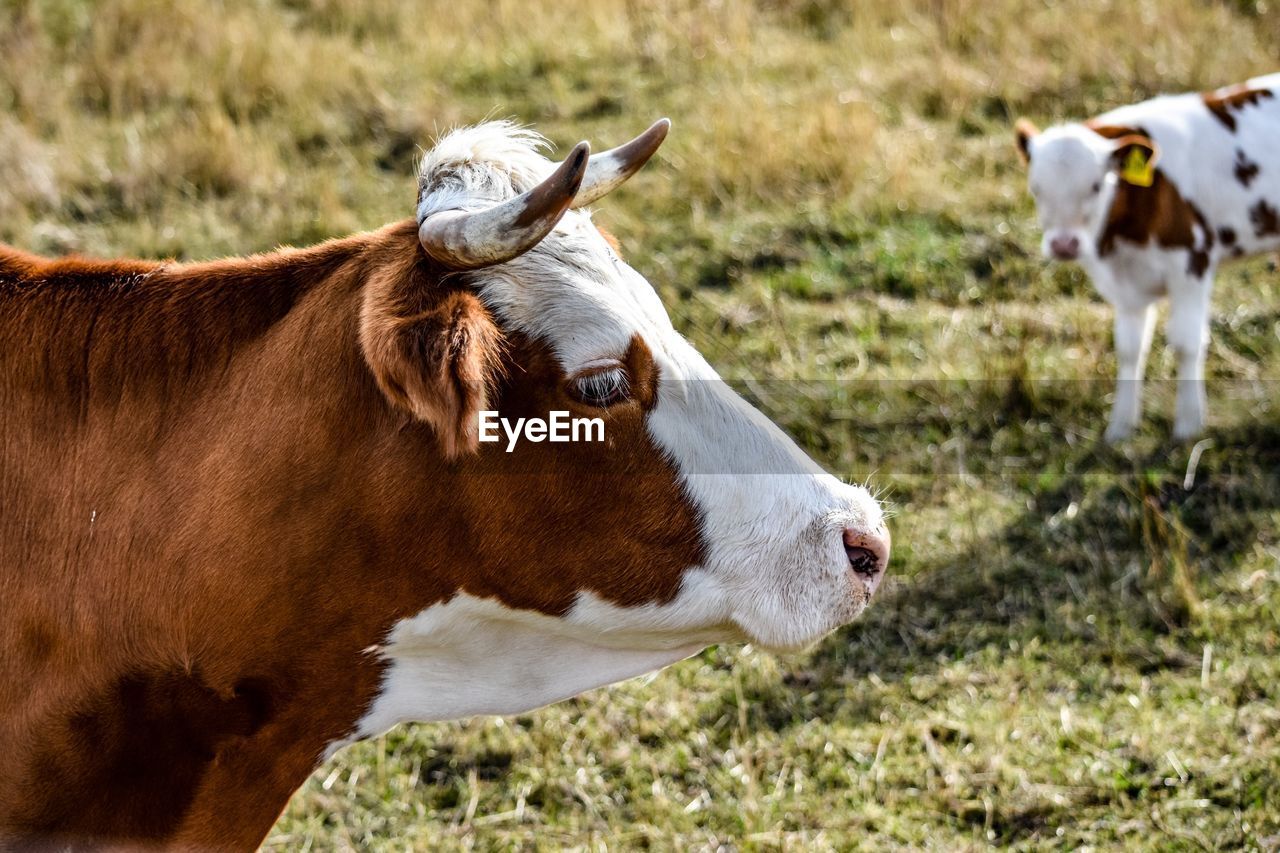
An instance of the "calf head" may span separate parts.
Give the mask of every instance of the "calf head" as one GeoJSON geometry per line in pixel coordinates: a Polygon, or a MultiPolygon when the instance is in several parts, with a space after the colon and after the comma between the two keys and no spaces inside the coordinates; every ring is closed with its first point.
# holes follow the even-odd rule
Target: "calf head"
{"type": "Polygon", "coordinates": [[[402,720],[521,710],[678,659],[712,642],[740,640],[780,649],[806,646],[863,611],[887,567],[889,540],[880,506],[867,491],[827,475],[780,430],[733,392],[672,324],[653,287],[623,260],[583,207],[625,180],[651,156],[668,132],[664,119],[627,145],[592,157],[583,142],[559,166],[542,157],[540,137],[500,121],[452,132],[427,154],[421,169],[418,214],[421,255],[409,266],[367,286],[361,333],[366,359],[389,401],[426,425],[448,462],[449,534],[469,543],[450,596],[393,628],[386,650],[396,662],[387,689],[398,697],[375,706],[367,731],[402,720]],[[500,658],[538,684],[511,696],[492,691],[443,706],[428,694],[439,682],[443,658],[482,654],[487,668],[500,658]],[[491,409],[508,422],[558,412],[604,421],[604,441],[480,443],[477,414],[491,409]],[[586,674],[548,670],[547,657],[567,656],[586,674]],[[505,626],[481,638],[484,623],[505,626]]]}
{"type": "Polygon", "coordinates": [[[1155,143],[1145,134],[1127,129],[1115,134],[1112,128],[1093,128],[1083,124],[1071,124],[1054,127],[1041,132],[1029,121],[1022,119],[1016,124],[1016,138],[1019,151],[1028,168],[1029,188],[1035,200],[1043,235],[1041,248],[1046,257],[1059,260],[1074,260],[1094,254],[1121,180],[1143,181],[1142,172],[1152,169],[1157,155],[1155,143]]]}

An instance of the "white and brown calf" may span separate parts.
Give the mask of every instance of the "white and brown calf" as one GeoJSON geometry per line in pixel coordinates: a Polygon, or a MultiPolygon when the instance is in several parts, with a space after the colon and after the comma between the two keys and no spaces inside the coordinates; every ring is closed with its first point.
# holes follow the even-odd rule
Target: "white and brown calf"
{"type": "Polygon", "coordinates": [[[1166,294],[1171,302],[1166,337],[1177,358],[1178,381],[1173,435],[1181,440],[1199,434],[1205,426],[1204,366],[1212,285],[1220,260],[1280,249],[1280,73],[1207,93],[1170,95],[1115,109],[1088,121],[1057,126],[1041,132],[1024,119],[1017,126],[1017,143],[1028,164],[1029,182],[1043,230],[1042,250],[1047,257],[1081,263],[1101,295],[1114,307],[1118,382],[1106,437],[1109,442],[1128,438],[1140,419],[1143,371],[1152,336],[1155,302],[1166,294]]]}

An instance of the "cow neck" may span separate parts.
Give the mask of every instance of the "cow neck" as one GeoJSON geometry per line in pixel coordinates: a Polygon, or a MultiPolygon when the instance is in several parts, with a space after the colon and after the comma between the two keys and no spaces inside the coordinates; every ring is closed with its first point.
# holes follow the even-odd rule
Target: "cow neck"
{"type": "MultiPolygon", "coordinates": [[[[417,256],[412,222],[305,251],[191,266],[51,262],[6,252],[3,263],[5,317],[27,321],[26,347],[0,346],[0,352],[37,352],[39,359],[3,361],[5,380],[14,390],[5,422],[7,450],[0,497],[20,496],[42,523],[4,531],[0,557],[6,566],[26,566],[0,634],[6,652],[0,669],[0,700],[0,834],[96,845],[109,840],[248,850],[258,843],[333,740],[346,736],[378,690],[384,664],[369,648],[395,623],[452,592],[430,581],[435,567],[454,557],[438,530],[455,531],[446,466],[435,460],[429,432],[390,411],[362,365],[355,330],[362,267],[405,251],[417,256]],[[51,387],[35,392],[42,371],[51,387]]],[[[0,332],[14,341],[15,323],[0,332]]]]}

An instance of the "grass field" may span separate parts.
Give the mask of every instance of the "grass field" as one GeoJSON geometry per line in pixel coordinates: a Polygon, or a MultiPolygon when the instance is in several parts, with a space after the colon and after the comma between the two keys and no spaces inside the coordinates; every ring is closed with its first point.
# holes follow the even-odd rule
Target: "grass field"
{"type": "MultiPolygon", "coordinates": [[[[496,115],[532,122],[562,149],[582,137],[607,148],[668,114],[675,131],[655,162],[596,213],[662,293],[679,328],[831,471],[882,489],[895,514],[893,576],[865,618],[804,654],[781,659],[746,648],[715,648],[664,672],[516,718],[406,727],[348,750],[318,771],[278,823],[266,849],[800,849],[1021,847],[1170,849],[1280,846],[1280,273],[1268,258],[1228,268],[1219,279],[1210,356],[1211,440],[1191,472],[1189,447],[1169,442],[1172,388],[1153,382],[1144,431],[1118,450],[1099,445],[1111,385],[1110,316],[1077,269],[1044,265],[1010,135],[1013,118],[1075,118],[1164,91],[1206,88],[1274,69],[1280,46],[1280,12],[1272,0],[1129,2],[1125,0],[771,0],[434,3],[421,0],[283,0],[272,2],[0,0],[0,240],[38,251],[198,258],[303,244],[412,215],[415,156],[439,129],[496,115]]],[[[1157,349],[1151,375],[1168,378],[1172,362],[1157,349]]]]}

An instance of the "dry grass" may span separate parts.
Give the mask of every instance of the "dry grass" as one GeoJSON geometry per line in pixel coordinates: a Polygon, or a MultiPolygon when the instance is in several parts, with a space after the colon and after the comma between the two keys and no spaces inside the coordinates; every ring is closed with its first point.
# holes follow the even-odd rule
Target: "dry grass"
{"type": "MultiPolygon", "coordinates": [[[[1211,360],[1214,431],[1191,490],[1183,489],[1189,449],[1166,443],[1170,390],[1156,382],[1148,431],[1121,452],[1097,447],[1111,371],[1107,314],[1076,271],[1041,264],[1009,132],[1012,117],[1076,117],[1158,92],[1210,87],[1274,68],[1280,21],[1270,0],[1135,3],[1103,0],[769,0],[438,3],[404,0],[0,2],[0,239],[38,250],[196,258],[308,242],[411,215],[414,157],[437,129],[498,114],[532,122],[562,147],[584,137],[608,146],[668,114],[676,130],[656,162],[598,213],[663,293],[679,326],[833,471],[886,488],[895,509],[895,579],[863,621],[805,655],[783,661],[745,649],[714,649],[663,674],[517,718],[404,728],[346,752],[317,773],[269,838],[268,849],[706,848],[784,849],[1040,847],[1275,847],[1280,834],[1280,568],[1280,426],[1273,380],[1280,377],[1280,277],[1266,259],[1230,269],[1219,285],[1211,360]]],[[[1160,354],[1151,370],[1167,377],[1172,364],[1160,354]]]]}

